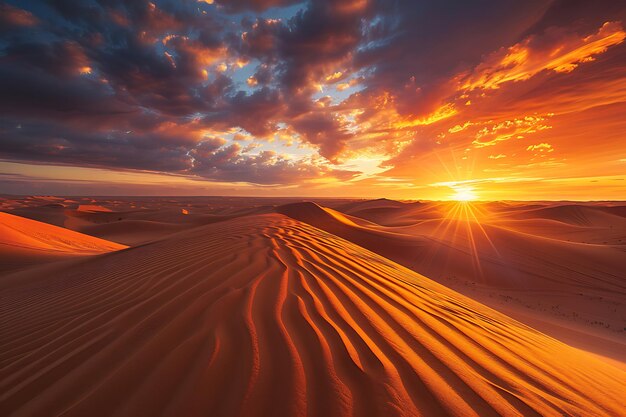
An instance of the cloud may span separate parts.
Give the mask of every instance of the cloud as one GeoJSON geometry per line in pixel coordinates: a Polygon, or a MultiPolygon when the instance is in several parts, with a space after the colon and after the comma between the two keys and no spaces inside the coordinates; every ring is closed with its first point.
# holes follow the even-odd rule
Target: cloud
{"type": "Polygon", "coordinates": [[[1,26],[0,32],[18,28],[34,26],[38,24],[39,20],[30,12],[10,5],[5,3],[0,3],[0,28],[1,26]]]}
{"type": "Polygon", "coordinates": [[[548,130],[552,127],[545,122],[553,115],[550,114],[546,115],[536,115],[517,118],[510,120],[506,120],[495,123],[477,123],[473,126],[483,126],[475,132],[472,143],[476,148],[480,148],[489,146],[493,146],[501,142],[516,139],[523,139],[527,135],[536,133],[538,131],[548,130]]]}
{"type": "Polygon", "coordinates": [[[272,7],[282,7],[301,2],[303,0],[208,0],[210,1],[202,0],[206,3],[211,4],[215,3],[225,8],[229,11],[234,12],[249,10],[257,12],[260,12],[272,7]]]}
{"type": "Polygon", "coordinates": [[[534,145],[530,145],[525,149],[528,151],[550,152],[554,151],[553,147],[550,144],[546,143],[542,143],[534,145]]]}
{"type": "Polygon", "coordinates": [[[357,175],[357,172],[345,170],[331,169],[322,164],[306,163],[299,161],[292,161],[284,156],[272,151],[263,151],[255,155],[243,155],[241,146],[236,143],[231,145],[223,147],[207,152],[200,152],[192,151],[191,155],[194,159],[194,165],[192,172],[206,178],[223,181],[248,182],[267,185],[278,184],[297,184],[326,177],[330,177],[339,180],[347,180],[357,175]]]}
{"type": "Polygon", "coordinates": [[[581,64],[595,60],[595,56],[606,52],[608,48],[622,43],[626,37],[626,33],[619,22],[606,22],[596,32],[580,38],[576,33],[569,33],[563,28],[552,28],[542,35],[530,36],[521,42],[492,54],[482,63],[473,70],[462,83],[462,90],[487,89],[497,89],[504,83],[527,80],[542,71],[553,71],[559,73],[571,72],[581,64]]]}
{"type": "Polygon", "coordinates": [[[571,170],[598,168],[575,157],[592,140],[597,166],[619,145],[626,91],[626,31],[626,7],[614,1],[583,2],[530,0],[446,1],[317,0],[308,2],[284,0],[189,1],[139,0],[133,2],[54,0],[39,6],[23,1],[19,7],[0,3],[0,157],[11,160],[155,172],[213,180],[277,185],[333,183],[368,184],[357,172],[362,161],[370,161],[371,184],[425,184],[437,176],[479,175],[490,170],[549,169],[559,163],[571,170]],[[535,153],[548,155],[546,148],[526,149],[548,143],[557,149],[536,166],[535,153]]]}

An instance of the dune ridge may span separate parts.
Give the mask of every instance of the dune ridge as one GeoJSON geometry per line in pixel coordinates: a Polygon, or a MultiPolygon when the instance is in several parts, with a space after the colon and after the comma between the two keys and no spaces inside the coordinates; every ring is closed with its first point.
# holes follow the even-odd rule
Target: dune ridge
{"type": "Polygon", "coordinates": [[[4,272],[24,268],[43,263],[89,255],[95,255],[125,249],[127,246],[88,235],[45,223],[5,213],[0,211],[0,272],[4,272]]]}
{"type": "MultiPolygon", "coordinates": [[[[359,223],[356,217],[352,222],[342,221],[341,216],[331,216],[326,209],[311,203],[295,203],[276,208],[279,212],[341,237],[468,295],[523,319],[526,312],[537,312],[550,319],[555,318],[565,325],[594,327],[603,331],[606,336],[621,338],[625,324],[623,318],[626,311],[626,283],[623,272],[626,267],[626,248],[619,244],[591,244],[565,240],[557,235],[546,237],[519,230],[497,217],[479,223],[472,218],[446,216],[444,211],[438,220],[425,220],[409,226],[392,227],[359,223]]],[[[594,228],[597,238],[618,241],[624,233],[617,227],[600,233],[594,228]],[[613,238],[606,238],[610,233],[614,233],[613,238]]],[[[399,210],[404,218],[410,214],[411,207],[394,208],[389,217],[399,210]]],[[[568,342],[581,346],[590,346],[579,338],[568,338],[568,342]]],[[[611,354],[612,358],[626,363],[624,354],[611,354]]],[[[549,220],[535,220],[538,229],[549,220]]],[[[604,351],[601,340],[597,347],[604,351]]],[[[567,237],[573,237],[568,230],[567,237]]]]}
{"type": "Polygon", "coordinates": [[[556,205],[558,206],[543,207],[535,209],[523,211],[516,213],[518,218],[539,218],[550,219],[570,224],[582,226],[587,226],[595,224],[607,224],[615,220],[614,217],[624,217],[624,207],[600,207],[588,206],[566,205],[556,205]]]}
{"type": "Polygon", "coordinates": [[[51,252],[62,252],[76,254],[95,254],[124,249],[126,246],[63,228],[5,213],[0,211],[0,244],[15,248],[51,252]]]}
{"type": "Polygon", "coordinates": [[[195,228],[162,241],[84,261],[80,269],[55,272],[44,281],[30,284],[26,276],[17,287],[3,290],[0,316],[0,408],[9,416],[43,415],[90,416],[110,415],[225,416],[342,416],[357,415],[414,416],[577,415],[612,416],[626,413],[623,401],[626,373],[538,332],[388,260],[340,238],[280,214],[251,216],[195,228]]]}

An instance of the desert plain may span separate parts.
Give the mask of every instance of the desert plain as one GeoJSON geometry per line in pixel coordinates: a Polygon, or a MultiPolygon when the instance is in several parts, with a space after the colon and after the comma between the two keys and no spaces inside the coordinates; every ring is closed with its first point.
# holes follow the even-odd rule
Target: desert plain
{"type": "Polygon", "coordinates": [[[447,202],[376,200],[215,197],[107,197],[1,196],[0,207],[0,414],[7,416],[387,416],[626,416],[626,203],[614,202],[447,202]]]}

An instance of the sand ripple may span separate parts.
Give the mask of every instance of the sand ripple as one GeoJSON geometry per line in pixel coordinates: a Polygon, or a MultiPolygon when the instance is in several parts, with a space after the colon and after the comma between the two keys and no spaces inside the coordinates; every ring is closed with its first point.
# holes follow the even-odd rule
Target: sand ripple
{"type": "Polygon", "coordinates": [[[0,311],[0,409],[3,415],[126,416],[445,416],[548,415],[613,416],[626,414],[622,399],[626,388],[626,373],[538,332],[367,250],[320,230],[278,214],[246,217],[182,232],[163,241],[85,260],[79,267],[53,272],[43,284],[39,279],[2,289],[0,311]]]}

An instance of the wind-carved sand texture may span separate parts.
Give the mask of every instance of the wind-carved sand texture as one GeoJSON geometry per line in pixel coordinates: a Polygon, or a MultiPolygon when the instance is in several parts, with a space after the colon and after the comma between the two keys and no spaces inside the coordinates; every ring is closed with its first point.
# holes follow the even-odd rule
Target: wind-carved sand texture
{"type": "Polygon", "coordinates": [[[3,300],[0,309],[0,410],[6,416],[278,416],[563,416],[625,416],[626,372],[537,331],[360,246],[282,214],[251,215],[182,231],[153,243],[81,260],[80,267],[59,265],[43,281],[36,276],[38,269],[19,271],[20,280],[0,281],[3,300]]]}
{"type": "Polygon", "coordinates": [[[339,236],[381,255],[520,320],[569,344],[592,352],[626,371],[626,222],[624,206],[584,204],[574,205],[511,203],[403,203],[383,199],[343,204],[335,208],[341,212],[309,202],[294,203],[277,207],[277,211],[339,236]],[[559,216],[559,220],[545,219],[546,214],[559,216]]]}

